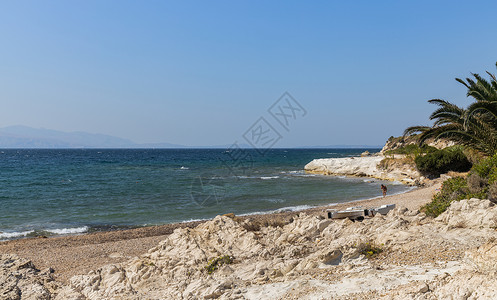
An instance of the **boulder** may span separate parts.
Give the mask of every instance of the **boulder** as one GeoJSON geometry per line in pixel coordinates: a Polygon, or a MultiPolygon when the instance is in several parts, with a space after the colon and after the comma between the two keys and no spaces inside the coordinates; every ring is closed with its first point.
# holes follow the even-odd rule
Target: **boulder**
{"type": "Polygon", "coordinates": [[[450,228],[493,228],[497,227],[497,206],[488,200],[483,200],[474,198],[457,201],[454,201],[446,211],[435,219],[444,223],[450,228]]]}
{"type": "Polygon", "coordinates": [[[29,299],[38,300],[51,299],[52,294],[57,287],[52,276],[52,273],[50,269],[44,272],[37,269],[30,260],[24,259],[12,254],[0,254],[0,297],[3,299],[10,299],[14,300],[21,299],[29,299]]]}
{"type": "Polygon", "coordinates": [[[365,151],[361,153],[361,157],[364,157],[371,156],[371,153],[369,151],[365,151]]]}

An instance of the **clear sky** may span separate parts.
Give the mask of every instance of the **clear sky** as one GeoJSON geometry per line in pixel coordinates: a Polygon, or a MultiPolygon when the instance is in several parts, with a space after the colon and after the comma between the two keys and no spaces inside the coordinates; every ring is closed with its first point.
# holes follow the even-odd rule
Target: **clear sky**
{"type": "Polygon", "coordinates": [[[435,109],[426,100],[440,97],[464,106],[468,104],[463,86],[455,81],[454,77],[468,77],[471,73],[496,72],[497,50],[497,1],[122,1],[0,1],[0,126],[23,125],[39,128],[108,134],[141,142],[167,142],[186,145],[214,145],[244,142],[242,135],[262,116],[283,136],[276,147],[348,144],[381,145],[390,135],[400,135],[407,126],[429,124],[428,115],[435,109]],[[287,90],[308,112],[293,122],[289,131],[283,130],[266,111],[287,90]]]}

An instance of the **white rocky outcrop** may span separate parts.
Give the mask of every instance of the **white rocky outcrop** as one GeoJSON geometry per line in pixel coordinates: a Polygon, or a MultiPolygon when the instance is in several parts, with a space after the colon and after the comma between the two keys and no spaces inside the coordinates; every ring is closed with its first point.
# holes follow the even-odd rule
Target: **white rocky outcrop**
{"type": "Polygon", "coordinates": [[[481,228],[497,228],[497,207],[490,200],[482,200],[475,198],[453,202],[446,212],[437,217],[437,220],[444,222],[449,226],[456,227],[481,228]]]}
{"type": "MultiPolygon", "coordinates": [[[[373,155],[367,151],[363,152],[359,157],[331,158],[315,159],[307,164],[304,168],[306,172],[314,174],[327,175],[348,176],[371,177],[383,180],[398,181],[410,185],[424,184],[428,182],[415,167],[412,159],[405,159],[406,155],[396,154],[385,155],[388,151],[397,149],[418,142],[414,136],[404,137],[390,138],[380,152],[373,155]],[[381,166],[380,162],[385,159],[389,161],[381,166]]],[[[440,139],[428,141],[427,145],[442,149],[454,145],[454,142],[446,140],[440,139]]]]}
{"type": "Polygon", "coordinates": [[[55,291],[56,286],[51,274],[51,270],[49,269],[42,271],[36,269],[30,260],[24,259],[12,254],[0,254],[0,299],[10,299],[8,300],[26,299],[47,300],[51,298],[55,291]]]}
{"type": "Polygon", "coordinates": [[[257,231],[246,231],[244,224],[225,216],[219,216],[193,229],[178,229],[166,239],[146,254],[121,264],[111,264],[84,275],[73,277],[68,285],[58,291],[57,299],[292,299],[349,298],[374,299],[484,299],[496,294],[497,277],[488,275],[497,273],[497,233],[494,222],[497,218],[497,208],[486,200],[472,199],[453,203],[447,211],[435,220],[421,213],[397,207],[386,216],[378,215],[360,222],[345,220],[330,220],[302,213],[290,223],[282,227],[263,227],[257,231]],[[210,274],[204,269],[210,259],[226,255],[232,257],[234,262],[220,266],[210,274]],[[369,242],[384,250],[373,260],[366,258],[364,248],[369,242]]]}
{"type": "Polygon", "coordinates": [[[305,171],[312,174],[331,175],[360,176],[371,177],[384,180],[398,181],[412,185],[417,183],[421,177],[421,175],[413,166],[402,164],[395,165],[387,169],[383,169],[379,166],[381,161],[386,158],[381,155],[376,155],[374,156],[353,157],[341,158],[335,158],[315,159],[309,163],[304,167],[305,171]]]}

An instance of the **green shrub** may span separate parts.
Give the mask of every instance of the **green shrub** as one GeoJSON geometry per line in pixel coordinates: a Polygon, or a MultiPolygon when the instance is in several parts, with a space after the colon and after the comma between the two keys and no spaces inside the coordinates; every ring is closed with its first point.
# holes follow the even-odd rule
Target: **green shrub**
{"type": "Polygon", "coordinates": [[[488,189],[488,185],[483,186],[479,189],[471,189],[468,185],[468,178],[462,177],[455,177],[447,180],[442,183],[442,188],[438,193],[434,195],[431,202],[423,206],[421,210],[429,216],[436,217],[445,211],[450,205],[454,201],[458,201],[464,199],[476,198],[483,199],[487,198],[488,189]]]}
{"type": "Polygon", "coordinates": [[[494,203],[497,203],[497,182],[493,182],[489,187],[488,195],[488,199],[494,203]]]}
{"type": "Polygon", "coordinates": [[[488,178],[488,183],[491,184],[497,182],[497,167],[494,167],[490,172],[488,178]]]}
{"type": "Polygon", "coordinates": [[[205,267],[205,270],[210,274],[216,270],[221,266],[224,264],[229,264],[233,263],[233,257],[232,257],[228,255],[223,255],[225,256],[220,256],[216,258],[211,259],[205,267]]]}
{"type": "Polygon", "coordinates": [[[415,159],[416,166],[419,171],[425,174],[438,176],[449,171],[464,172],[468,171],[471,167],[471,164],[463,152],[463,149],[460,147],[450,147],[448,148],[434,151],[422,156],[417,156],[415,159]]]}
{"type": "Polygon", "coordinates": [[[464,199],[469,192],[468,189],[466,178],[462,177],[455,177],[447,180],[443,182],[441,190],[436,194],[434,196],[431,202],[422,207],[422,211],[423,211],[429,216],[436,217],[445,211],[452,201],[464,199]]]}
{"type": "Polygon", "coordinates": [[[482,153],[468,147],[465,147],[464,149],[464,153],[468,159],[473,165],[478,163],[484,159],[485,159],[485,157],[482,153]]]}
{"type": "Polygon", "coordinates": [[[415,156],[425,153],[430,153],[435,151],[438,150],[434,147],[424,144],[421,146],[416,145],[418,144],[409,144],[404,146],[403,146],[396,149],[386,151],[385,154],[387,155],[398,154],[413,155],[417,155],[415,156]]]}
{"type": "Polygon", "coordinates": [[[361,254],[365,255],[368,258],[374,257],[376,255],[384,251],[383,250],[380,246],[377,245],[373,242],[365,242],[367,243],[362,243],[357,246],[357,248],[361,254]]]}
{"type": "Polygon", "coordinates": [[[475,173],[472,172],[467,178],[467,182],[468,188],[470,193],[479,193],[488,189],[488,179],[480,176],[479,174],[475,173]]]}
{"type": "Polygon", "coordinates": [[[412,166],[414,164],[414,160],[412,157],[406,156],[408,157],[398,158],[393,158],[387,157],[383,159],[379,162],[378,167],[379,169],[388,170],[392,168],[400,168],[404,165],[412,166]]]}
{"type": "Polygon", "coordinates": [[[494,202],[497,202],[497,154],[493,156],[482,160],[474,164],[467,178],[461,177],[450,178],[444,182],[440,191],[436,194],[434,196],[431,202],[424,206],[422,209],[427,215],[435,217],[445,211],[452,201],[456,201],[464,199],[474,198],[485,199],[487,198],[494,202]]]}
{"type": "Polygon", "coordinates": [[[488,178],[490,183],[496,181],[497,177],[497,153],[493,156],[485,159],[474,165],[472,169],[472,173],[475,173],[484,178],[488,178]]]}

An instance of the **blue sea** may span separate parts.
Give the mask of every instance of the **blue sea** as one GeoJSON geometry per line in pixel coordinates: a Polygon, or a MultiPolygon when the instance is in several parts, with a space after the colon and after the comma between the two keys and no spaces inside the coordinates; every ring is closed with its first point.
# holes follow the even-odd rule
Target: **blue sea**
{"type": "MultiPolygon", "coordinates": [[[[405,192],[410,188],[401,184],[369,179],[313,175],[304,173],[304,166],[314,158],[346,157],[358,155],[366,149],[272,149],[265,151],[252,149],[47,149],[0,150],[0,240],[40,235],[51,236],[138,227],[205,219],[230,212],[240,215],[300,209],[381,196],[380,184],[385,183],[389,189],[389,194],[405,192]]],[[[367,149],[372,153],[380,149],[367,149]]]]}

